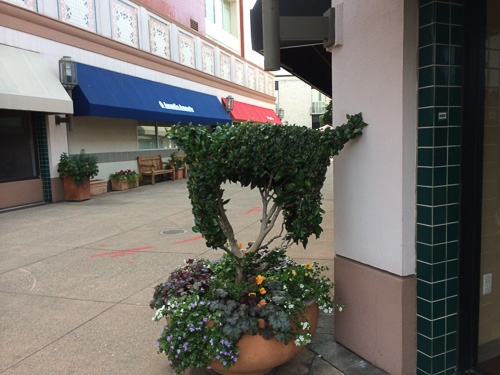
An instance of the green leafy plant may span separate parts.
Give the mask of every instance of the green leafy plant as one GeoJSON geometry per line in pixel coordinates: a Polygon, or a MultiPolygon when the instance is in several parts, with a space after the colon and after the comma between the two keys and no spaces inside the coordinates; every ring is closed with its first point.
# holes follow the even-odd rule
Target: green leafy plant
{"type": "Polygon", "coordinates": [[[211,362],[218,360],[226,369],[237,362],[239,353],[237,343],[243,334],[261,335],[266,339],[275,338],[286,345],[292,341],[298,346],[305,346],[311,339],[310,324],[301,312],[313,301],[317,301],[320,307],[330,313],[335,306],[331,293],[332,282],[321,274],[327,269],[315,263],[298,264],[286,256],[284,249],[271,252],[263,252],[252,255],[248,252],[248,266],[253,269],[242,282],[235,284],[236,264],[233,258],[226,254],[219,260],[187,260],[185,265],[178,268],[172,273],[167,281],[155,287],[155,294],[149,305],[157,310],[153,320],[158,321],[165,317],[166,324],[160,338],[156,341],[160,353],[164,352],[168,355],[170,364],[180,373],[188,368],[196,368],[209,367],[211,362]],[[249,264],[259,264],[259,269],[253,268],[249,264]]]}
{"type": "Polygon", "coordinates": [[[180,158],[179,158],[175,152],[171,154],[170,160],[170,164],[173,165],[173,166],[176,171],[184,167],[184,161],[180,158]]]}
{"type": "Polygon", "coordinates": [[[325,110],[324,114],[320,116],[320,124],[321,126],[330,125],[333,123],[332,116],[332,100],[330,100],[330,101],[325,108],[325,110]]]}
{"type": "Polygon", "coordinates": [[[130,185],[136,185],[139,174],[134,170],[126,169],[128,170],[121,170],[117,172],[115,172],[109,175],[110,180],[111,179],[118,180],[124,180],[126,179],[130,185]]]}
{"type": "Polygon", "coordinates": [[[167,354],[172,365],[179,372],[190,367],[205,367],[217,359],[227,368],[234,364],[238,357],[237,343],[243,334],[260,335],[267,339],[273,337],[286,344],[292,341],[299,346],[307,344],[311,338],[309,323],[301,311],[312,301],[316,301],[320,308],[330,312],[336,307],[331,292],[334,284],[322,275],[327,269],[316,263],[301,265],[286,256],[286,249],[294,243],[302,243],[305,248],[311,235],[319,237],[322,232],[321,192],[331,157],[338,154],[346,142],[359,136],[366,125],[360,114],[347,116],[347,124],[321,131],[303,127],[266,124],[260,125],[245,124],[217,126],[212,132],[201,126],[173,126],[169,138],[186,152],[186,159],[191,171],[188,187],[195,221],[194,231],[202,234],[208,246],[226,252],[218,261],[191,260],[171,274],[167,281],[157,286],[150,306],[157,311],[154,320],[166,319],[167,324],[158,342],[159,351],[167,354]],[[227,182],[240,183],[243,187],[258,188],[262,202],[262,213],[260,230],[244,250],[238,242],[233,228],[226,215],[226,206],[230,200],[224,199],[222,185],[227,182]],[[281,233],[271,238],[267,237],[281,216],[281,233]],[[281,238],[282,242],[278,247],[270,248],[272,242],[281,238]]]}
{"type": "Polygon", "coordinates": [[[348,116],[346,124],[322,132],[304,127],[276,125],[269,124],[257,125],[246,123],[235,126],[219,126],[211,133],[201,126],[173,126],[170,138],[186,151],[186,160],[190,167],[190,177],[188,185],[195,223],[194,231],[201,233],[209,247],[222,250],[237,259],[237,280],[242,280],[244,276],[241,265],[243,256],[240,250],[232,227],[226,215],[225,205],[230,201],[224,199],[221,185],[227,181],[259,189],[262,201],[262,209],[261,228],[248,252],[252,253],[270,245],[273,240],[282,237],[286,242],[279,247],[285,248],[294,243],[301,243],[306,246],[311,235],[320,236],[322,229],[321,189],[323,185],[331,156],[338,154],[346,142],[360,135],[365,125],[360,114],[348,116]],[[282,233],[268,242],[264,242],[280,216],[283,215],[282,233]]]}
{"type": "Polygon", "coordinates": [[[57,169],[60,176],[68,176],[72,177],[76,185],[80,184],[88,178],[92,178],[98,174],[99,170],[97,163],[97,156],[86,154],[82,148],[80,154],[70,156],[66,153],[61,154],[57,169]]]}

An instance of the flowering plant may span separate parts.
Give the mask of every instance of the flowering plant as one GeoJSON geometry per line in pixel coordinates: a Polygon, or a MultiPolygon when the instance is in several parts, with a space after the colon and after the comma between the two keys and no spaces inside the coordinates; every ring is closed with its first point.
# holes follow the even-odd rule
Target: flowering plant
{"type": "Polygon", "coordinates": [[[151,307],[157,309],[154,320],[167,319],[167,324],[158,342],[160,352],[165,352],[174,368],[179,371],[192,367],[203,367],[217,359],[226,369],[236,362],[239,354],[237,343],[243,334],[262,335],[266,340],[272,337],[285,344],[292,342],[299,347],[307,344],[311,338],[310,325],[302,311],[314,299],[322,309],[331,312],[335,306],[331,293],[332,283],[320,274],[327,269],[316,264],[299,265],[285,255],[285,250],[294,243],[301,243],[305,248],[311,235],[319,237],[322,232],[322,189],[331,156],[338,154],[346,142],[359,136],[365,126],[361,114],[349,116],[346,124],[322,132],[304,127],[266,124],[256,126],[249,123],[234,126],[224,125],[209,131],[202,126],[172,126],[169,138],[186,151],[186,159],[191,171],[188,187],[195,221],[194,231],[202,234],[208,246],[226,252],[220,261],[192,260],[172,273],[166,282],[156,287],[151,307]],[[245,250],[236,240],[236,233],[226,214],[229,199],[224,199],[222,184],[228,182],[240,183],[242,187],[258,188],[262,202],[260,231],[245,250]],[[282,225],[282,232],[266,241],[279,218],[282,225]],[[269,245],[280,237],[283,241],[279,247],[271,249],[269,245]]]}
{"type": "Polygon", "coordinates": [[[134,185],[137,183],[137,179],[139,175],[135,170],[132,170],[128,169],[126,170],[121,170],[117,172],[113,173],[109,175],[110,179],[114,179],[117,180],[122,179],[126,179],[130,185],[134,185]]]}
{"type": "Polygon", "coordinates": [[[80,153],[81,154],[69,156],[66,152],[61,154],[57,169],[60,176],[71,176],[77,186],[88,178],[92,178],[98,174],[99,170],[97,163],[97,156],[85,154],[83,148],[80,153]]]}
{"type": "Polygon", "coordinates": [[[158,321],[166,317],[166,326],[157,342],[160,352],[166,352],[170,363],[178,373],[188,368],[209,367],[210,362],[218,360],[226,369],[237,362],[239,353],[237,343],[243,334],[248,333],[252,335],[261,334],[266,340],[274,337],[285,344],[292,341],[298,346],[303,346],[311,341],[310,325],[302,312],[314,300],[325,312],[331,312],[335,306],[331,293],[333,285],[329,279],[321,274],[328,269],[315,263],[298,264],[286,256],[284,250],[275,250],[246,255],[245,268],[247,272],[247,278],[239,283],[235,284],[236,264],[234,259],[226,254],[219,260],[187,260],[185,265],[176,269],[165,282],[156,286],[154,296],[149,306],[157,310],[153,320],[158,321]]]}

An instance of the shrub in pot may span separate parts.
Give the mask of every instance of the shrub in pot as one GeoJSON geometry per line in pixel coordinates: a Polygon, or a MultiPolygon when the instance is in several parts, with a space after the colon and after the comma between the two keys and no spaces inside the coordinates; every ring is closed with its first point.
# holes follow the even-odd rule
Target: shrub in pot
{"type": "Polygon", "coordinates": [[[57,169],[59,175],[63,178],[66,200],[75,201],[90,199],[90,179],[98,174],[99,170],[97,163],[97,158],[93,155],[89,155],[82,149],[80,153],[81,154],[69,156],[66,152],[61,154],[57,169]]]}
{"type": "Polygon", "coordinates": [[[302,127],[265,124],[261,125],[242,124],[235,126],[219,126],[210,133],[201,126],[173,126],[170,137],[178,146],[186,150],[186,160],[190,167],[188,186],[195,222],[194,231],[202,234],[208,247],[224,251],[224,255],[215,261],[200,259],[189,260],[174,271],[166,281],[156,286],[150,306],[157,310],[153,320],[166,319],[166,325],[158,341],[159,351],[166,353],[172,366],[179,372],[191,367],[214,367],[222,373],[238,372],[252,374],[264,373],[280,363],[268,362],[261,368],[249,369],[249,362],[259,364],[260,360],[243,359],[238,344],[248,337],[259,336],[266,340],[279,342],[282,347],[300,348],[308,343],[314,330],[306,312],[313,302],[329,312],[336,308],[331,291],[334,284],[322,275],[325,268],[317,264],[298,264],[286,256],[286,249],[295,242],[306,246],[311,235],[319,237],[322,231],[321,191],[332,155],[337,155],[345,143],[361,134],[365,125],[360,114],[347,117],[347,124],[323,131],[302,127]],[[245,248],[237,241],[233,228],[226,215],[225,205],[230,201],[224,199],[221,185],[227,182],[240,183],[243,187],[258,188],[262,201],[261,229],[245,248]],[[282,221],[281,233],[271,238],[267,237],[280,217],[282,221]],[[271,248],[271,243],[278,239],[283,240],[279,246],[271,248]]]}

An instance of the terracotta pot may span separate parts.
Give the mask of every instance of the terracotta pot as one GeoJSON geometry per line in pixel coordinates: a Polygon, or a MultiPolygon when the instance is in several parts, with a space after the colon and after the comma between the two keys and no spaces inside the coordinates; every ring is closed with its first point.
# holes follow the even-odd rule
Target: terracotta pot
{"type": "Polygon", "coordinates": [[[123,178],[124,179],[116,179],[112,178],[111,181],[111,186],[112,190],[117,191],[126,190],[130,188],[127,180],[123,178]]]}
{"type": "MultiPolygon", "coordinates": [[[[244,375],[259,375],[264,374],[270,371],[274,368],[292,359],[304,349],[304,347],[298,347],[292,342],[286,345],[278,341],[274,338],[266,340],[260,335],[252,336],[246,333],[237,343],[239,350],[239,356],[236,364],[225,370],[219,361],[211,362],[211,368],[218,373],[225,375],[237,374],[244,375]]],[[[315,302],[304,310],[304,313],[311,325],[311,335],[315,332],[317,325],[319,313],[318,304],[315,302]]]]}
{"type": "Polygon", "coordinates": [[[91,180],[90,183],[90,190],[91,196],[100,195],[108,192],[107,191],[108,180],[91,180]]]}
{"type": "Polygon", "coordinates": [[[177,169],[175,173],[176,173],[176,180],[179,179],[185,178],[184,177],[184,170],[182,169],[177,169]]]}
{"type": "Polygon", "coordinates": [[[78,185],[74,183],[73,177],[69,176],[63,176],[64,189],[65,193],[65,197],[66,201],[80,201],[87,200],[91,198],[90,189],[90,178],[88,178],[78,185]]]}

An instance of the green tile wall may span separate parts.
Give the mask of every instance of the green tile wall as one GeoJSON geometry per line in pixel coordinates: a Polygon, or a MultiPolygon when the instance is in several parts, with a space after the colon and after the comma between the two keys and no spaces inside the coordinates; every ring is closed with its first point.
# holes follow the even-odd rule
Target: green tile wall
{"type": "Polygon", "coordinates": [[[50,168],[48,152],[47,136],[46,125],[46,118],[45,114],[41,113],[35,113],[33,117],[35,123],[37,140],[38,156],[40,172],[40,177],[42,178],[43,186],[44,202],[52,202],[51,178],[50,173],[50,168]]]}
{"type": "Polygon", "coordinates": [[[417,375],[431,374],[436,375],[454,374],[456,370],[458,237],[459,188],[461,129],[462,73],[462,43],[463,7],[462,0],[435,1],[419,0],[419,69],[417,175],[417,320],[417,375]]]}

